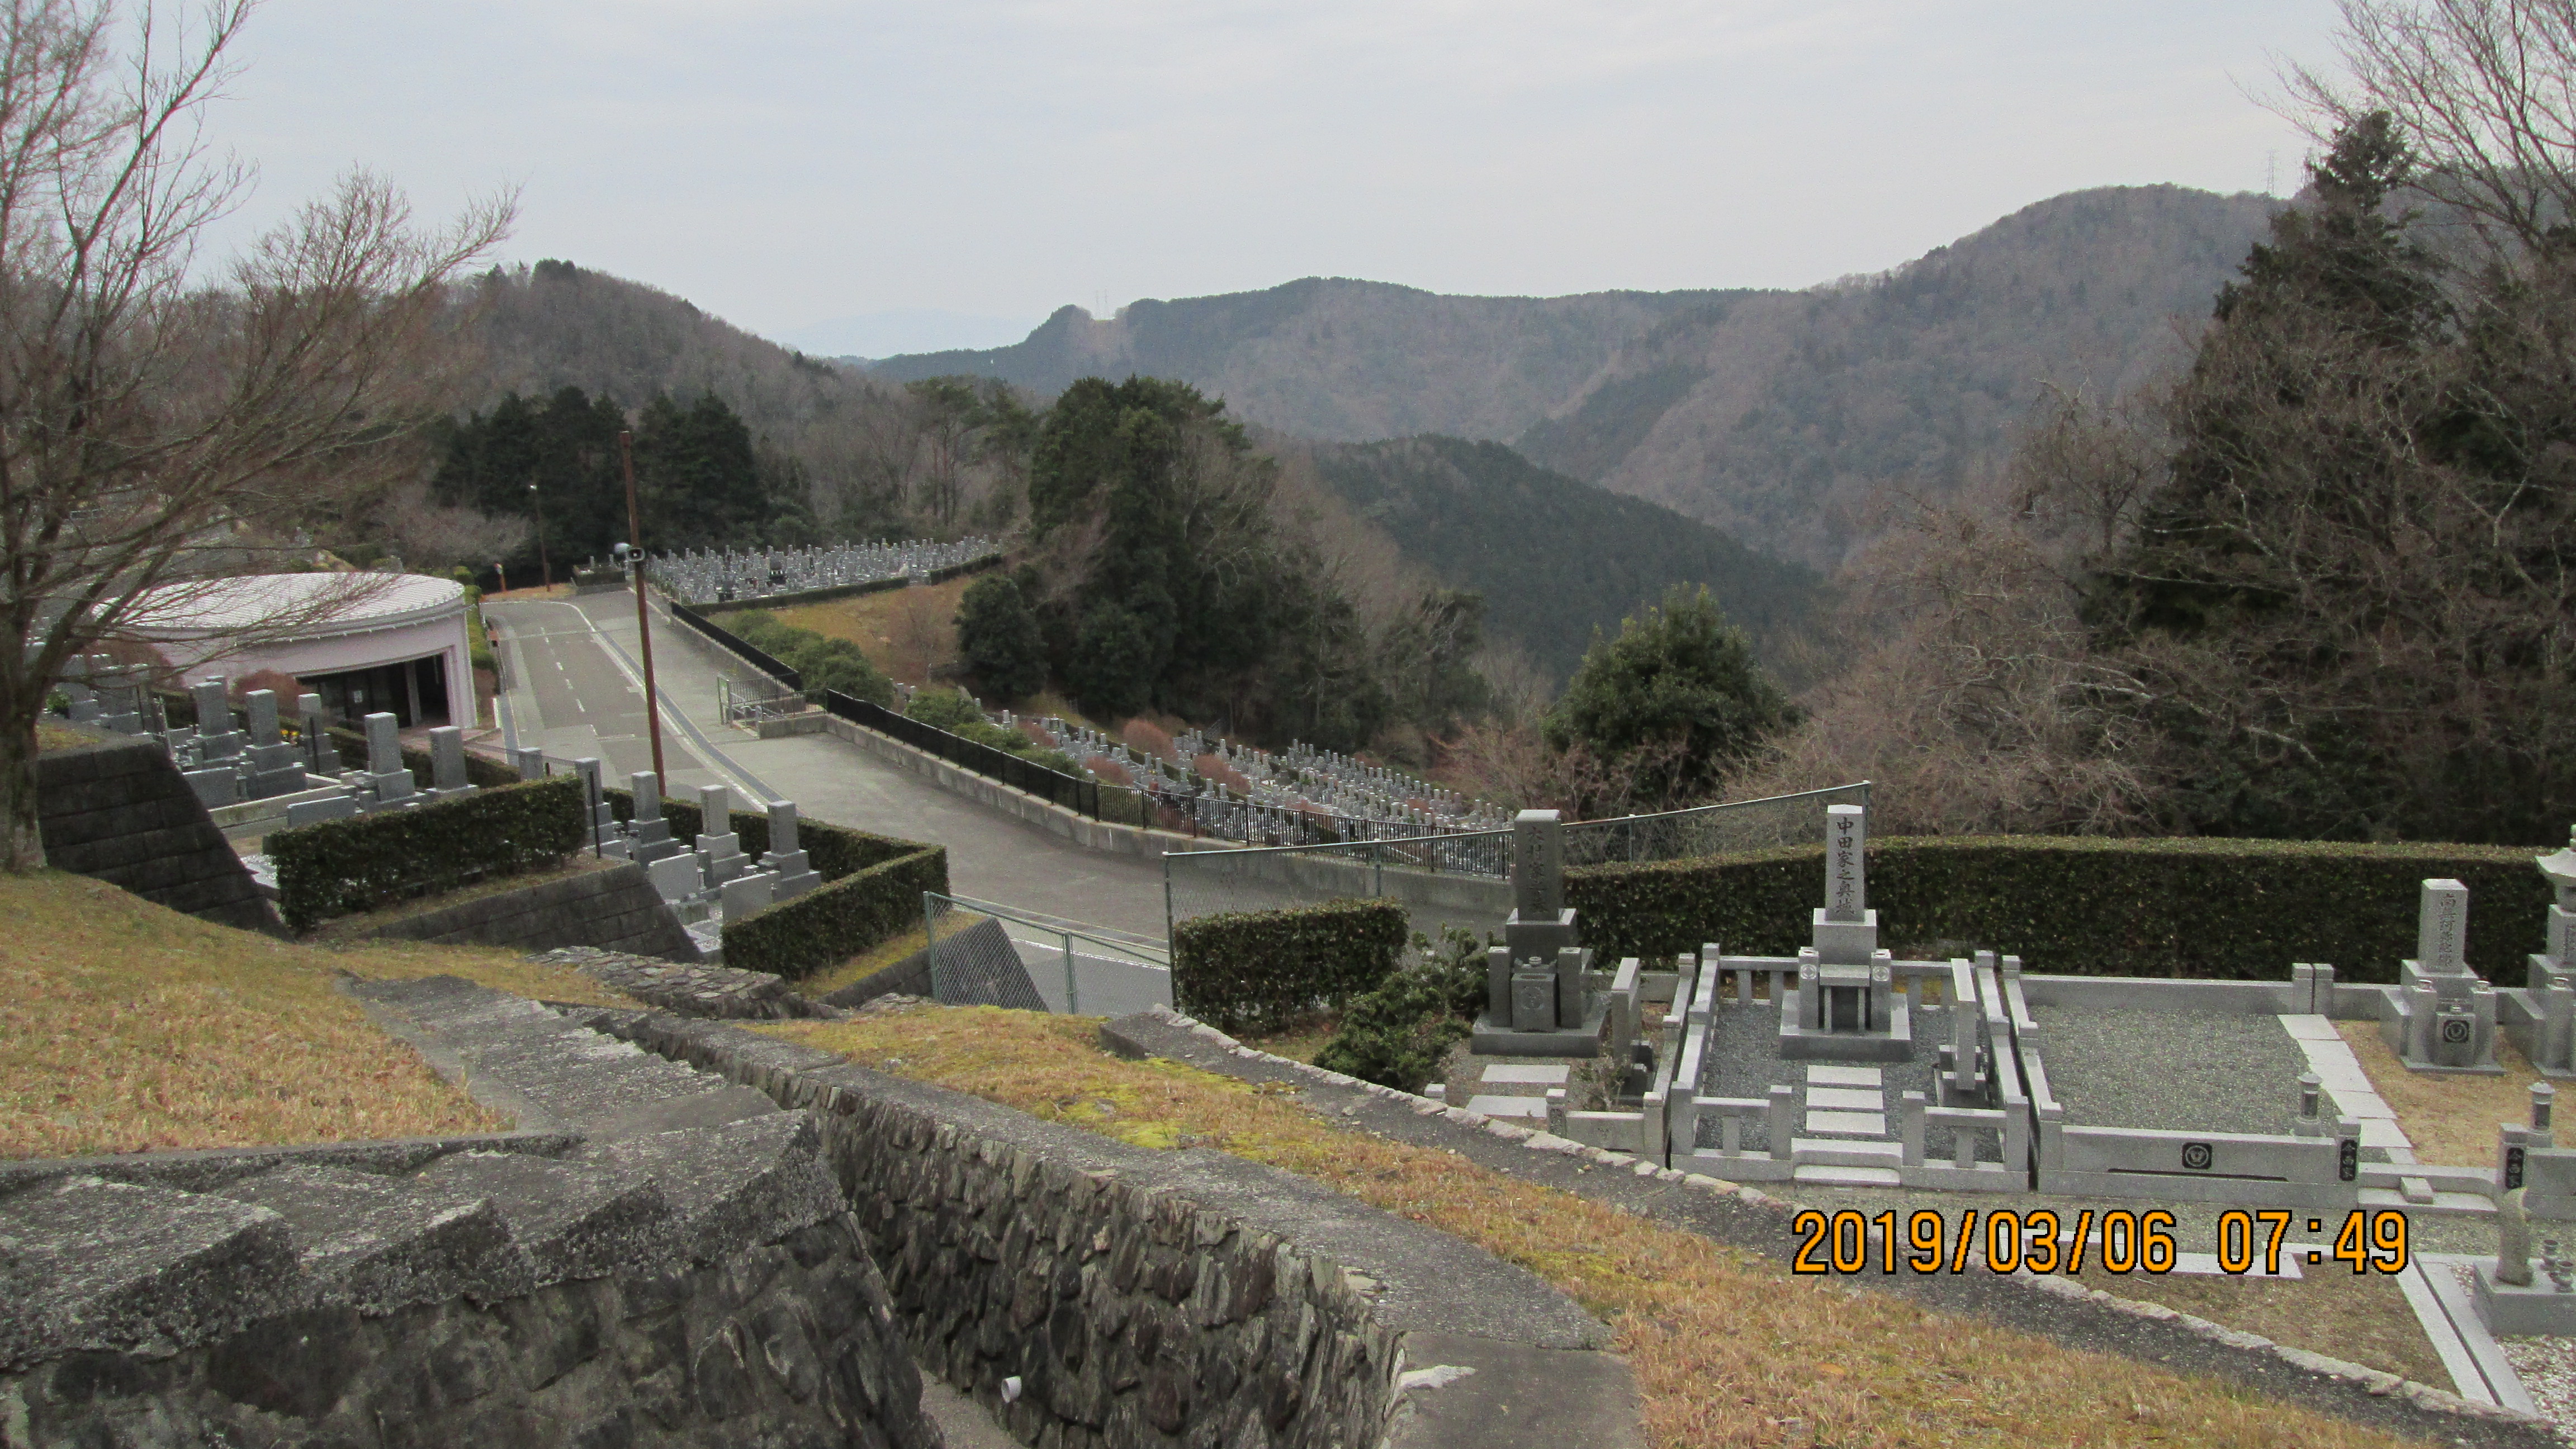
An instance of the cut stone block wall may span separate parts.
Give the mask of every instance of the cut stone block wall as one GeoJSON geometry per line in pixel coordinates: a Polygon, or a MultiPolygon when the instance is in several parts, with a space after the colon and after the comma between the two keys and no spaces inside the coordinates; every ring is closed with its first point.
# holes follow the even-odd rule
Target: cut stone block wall
{"type": "Polygon", "coordinates": [[[283,932],[272,909],[258,891],[248,871],[166,751],[151,739],[111,737],[99,743],[43,752],[36,760],[41,834],[50,866],[106,881],[170,909],[238,928],[283,932]]]}
{"type": "Polygon", "coordinates": [[[620,863],[401,917],[369,932],[372,936],[448,944],[481,944],[533,952],[578,945],[687,963],[700,959],[691,937],[638,864],[620,863]]]}
{"type": "Polygon", "coordinates": [[[411,1445],[548,1446],[861,1444],[876,1449],[937,1449],[938,1433],[919,1414],[919,1379],[860,1230],[828,1174],[810,1115],[769,1110],[730,1122],[585,1141],[579,1134],[195,1154],[138,1154],[121,1181],[31,1164],[0,1192],[0,1441],[13,1445],[309,1444],[388,1449],[411,1445]]]}
{"type": "Polygon", "coordinates": [[[1021,1442],[1053,1449],[1465,1444],[1613,1449],[1639,1444],[1633,1383],[1599,1323],[1550,1285],[1471,1246],[1281,1171],[1206,1149],[1158,1153],[1038,1120],[979,1099],[854,1067],[828,1054],[713,1024],[648,1013],[589,1011],[580,1020],[816,1113],[833,1168],[883,1270],[896,1315],[923,1363],[982,1404],[1021,1442]],[[1404,1388],[1403,1371],[1446,1365],[1475,1390],[1404,1388]]]}

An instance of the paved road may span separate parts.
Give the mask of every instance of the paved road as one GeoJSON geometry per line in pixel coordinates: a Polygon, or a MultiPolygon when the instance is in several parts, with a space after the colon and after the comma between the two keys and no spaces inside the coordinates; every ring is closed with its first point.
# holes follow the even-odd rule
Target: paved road
{"type": "MultiPolygon", "coordinates": [[[[1165,932],[1160,864],[1088,851],[947,792],[827,735],[762,740],[719,724],[718,680],[757,677],[656,608],[653,629],[657,686],[663,701],[666,792],[725,782],[749,797],[793,799],[811,818],[949,847],[952,888],[957,893],[1060,918],[1158,938],[1165,932]]],[[[488,600],[484,606],[506,669],[508,719],[520,745],[535,743],[560,760],[597,754],[615,779],[652,768],[643,726],[640,656],[631,595],[599,594],[568,600],[488,600]]]]}

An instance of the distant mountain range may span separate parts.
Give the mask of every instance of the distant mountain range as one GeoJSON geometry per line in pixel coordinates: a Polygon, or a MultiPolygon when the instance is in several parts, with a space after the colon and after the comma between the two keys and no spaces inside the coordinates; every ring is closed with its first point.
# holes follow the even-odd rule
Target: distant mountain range
{"type": "Polygon", "coordinates": [[[2038,203],[1876,279],[1807,291],[1610,292],[1548,299],[1449,297],[1382,283],[1313,278],[1254,293],[1133,304],[1105,321],[1068,306],[1011,347],[900,356],[870,365],[888,381],[971,373],[1050,393],[1085,374],[1177,377],[1223,398],[1238,417],[1302,437],[1350,443],[1428,433],[1511,443],[1540,464],[1704,519],[1767,551],[1829,567],[1863,531],[1863,505],[1890,483],[1941,492],[1997,461],[2012,425],[2049,384],[2116,393],[2172,359],[2279,204],[2274,198],[2155,186],[2083,190],[2038,203]]]}

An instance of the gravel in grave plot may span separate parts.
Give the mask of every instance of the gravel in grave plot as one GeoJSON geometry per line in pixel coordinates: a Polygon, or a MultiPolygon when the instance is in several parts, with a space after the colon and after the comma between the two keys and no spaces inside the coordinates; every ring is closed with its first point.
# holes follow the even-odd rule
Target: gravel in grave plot
{"type": "MultiPolygon", "coordinates": [[[[1727,1007],[1712,1013],[1712,1041],[1703,1061],[1700,1095],[1764,1100],[1775,1083],[1799,1089],[1799,1109],[1803,1116],[1807,1060],[1782,1059],[1777,1052],[1779,1017],[1770,1003],[1758,1001],[1751,1008],[1727,1007]]],[[[1916,1057],[1910,1062],[1847,1063],[1880,1067],[1889,1140],[1901,1140],[1900,1109],[1905,1091],[1920,1091],[1935,1105],[1941,1100],[1935,1088],[1937,1051],[1949,1039],[1950,1023],[1946,1007],[1914,1008],[1909,1016],[1916,1057]]],[[[1954,1161],[1952,1134],[1946,1127],[1926,1126],[1926,1158],[1933,1161],[1954,1161]]],[[[1769,1151],[1767,1128],[1761,1118],[1746,1121],[1738,1144],[1743,1151],[1769,1151]]],[[[1721,1143],[1722,1117],[1708,1112],[1700,1118],[1697,1146],[1715,1150],[1721,1143]]],[[[1998,1144],[1986,1140],[1978,1147],[1981,1160],[1999,1161],[1998,1144]]]]}
{"type": "Polygon", "coordinates": [[[2307,1069],[2305,1056],[2274,1015],[2037,1006],[2030,1010],[2041,1031],[2042,1053],[2052,1093],[2064,1107],[2068,1124],[2155,1130],[2290,1134],[2296,1121],[2299,1075],[2307,1069]]]}

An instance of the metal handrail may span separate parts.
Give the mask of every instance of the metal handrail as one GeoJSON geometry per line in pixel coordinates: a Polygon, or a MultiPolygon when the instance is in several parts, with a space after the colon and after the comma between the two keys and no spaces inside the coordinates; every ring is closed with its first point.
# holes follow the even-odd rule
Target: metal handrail
{"type": "Polygon", "coordinates": [[[1073,942],[1080,939],[1131,956],[1144,956],[1146,965],[1170,970],[1169,947],[1165,946],[1158,955],[1144,937],[1121,941],[1093,933],[1111,929],[1094,926],[1085,931],[1074,931],[1059,918],[1033,919],[1030,914],[988,902],[925,890],[922,894],[926,949],[935,951],[937,943],[938,902],[946,902],[950,907],[1040,930],[1058,937],[1063,957],[1067,1015],[1079,1015],[1079,990],[1073,942]]]}

